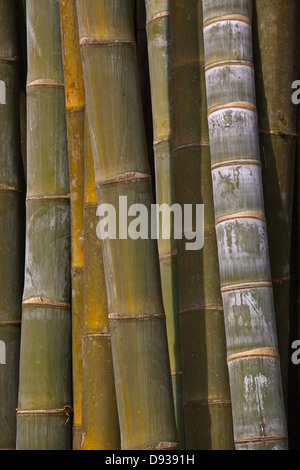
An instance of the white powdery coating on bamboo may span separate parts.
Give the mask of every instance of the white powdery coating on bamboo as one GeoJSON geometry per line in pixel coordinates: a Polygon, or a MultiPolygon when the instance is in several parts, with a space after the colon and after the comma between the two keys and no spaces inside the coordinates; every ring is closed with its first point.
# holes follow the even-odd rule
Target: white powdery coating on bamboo
{"type": "Polygon", "coordinates": [[[233,213],[242,212],[248,210],[263,212],[264,206],[262,187],[261,170],[260,166],[253,164],[248,165],[244,163],[231,165],[229,161],[229,165],[218,168],[212,170],[212,178],[214,189],[214,200],[215,214],[216,218],[220,217],[228,213],[228,208],[233,213]]]}
{"type": "Polygon", "coordinates": [[[247,62],[243,64],[239,64],[237,60],[237,64],[226,64],[210,68],[206,72],[207,94],[207,100],[208,108],[226,103],[235,101],[238,95],[240,101],[248,102],[254,104],[256,103],[255,91],[251,85],[254,81],[254,68],[247,62]]]}
{"type": "Polygon", "coordinates": [[[205,54],[206,65],[216,62],[224,57],[234,59],[246,60],[251,62],[253,61],[252,48],[252,44],[249,40],[249,35],[251,38],[251,26],[246,22],[235,20],[223,20],[210,24],[204,28],[205,54]],[[215,52],[218,51],[217,59],[215,52]]]}
{"type": "Polygon", "coordinates": [[[220,272],[221,282],[222,286],[244,282],[259,281],[269,281],[271,278],[268,253],[268,242],[265,222],[261,220],[249,218],[244,218],[224,222],[217,225],[216,229],[218,241],[218,245],[220,272]]]}
{"type": "Polygon", "coordinates": [[[210,143],[212,158],[212,163],[217,162],[226,161],[238,158],[260,159],[260,154],[257,115],[252,110],[236,108],[233,107],[216,111],[208,116],[209,129],[210,135],[210,143]]]}
{"type": "Polygon", "coordinates": [[[224,307],[227,313],[225,317],[225,322],[227,334],[227,355],[238,353],[244,349],[249,350],[266,346],[277,349],[277,338],[272,328],[273,318],[273,307],[272,288],[252,288],[224,293],[222,295],[224,307]],[[255,343],[252,339],[255,338],[255,343]]]}

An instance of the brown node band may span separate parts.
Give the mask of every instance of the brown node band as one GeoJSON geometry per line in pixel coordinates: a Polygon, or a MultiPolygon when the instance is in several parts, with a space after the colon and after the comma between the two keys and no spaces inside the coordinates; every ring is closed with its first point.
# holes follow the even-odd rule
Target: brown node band
{"type": "Polygon", "coordinates": [[[163,11],[153,15],[148,21],[147,19],[146,26],[147,26],[152,22],[159,19],[168,17],[170,16],[170,12],[168,11],[163,11]]]}
{"type": "Polygon", "coordinates": [[[243,15],[234,14],[232,15],[225,15],[217,17],[212,18],[204,21],[203,26],[203,28],[206,28],[208,26],[218,22],[225,21],[238,21],[243,22],[251,26],[251,22],[249,18],[243,15]]]}
{"type": "Polygon", "coordinates": [[[221,105],[215,106],[211,108],[209,108],[207,114],[210,115],[215,112],[220,111],[227,109],[233,108],[244,109],[257,113],[257,109],[256,106],[248,102],[238,101],[236,102],[232,102],[221,105]]]}
{"type": "Polygon", "coordinates": [[[270,347],[264,347],[262,348],[257,348],[252,350],[246,351],[245,351],[227,356],[227,363],[240,359],[250,358],[267,357],[279,359],[279,355],[278,351],[274,348],[270,347]]]}

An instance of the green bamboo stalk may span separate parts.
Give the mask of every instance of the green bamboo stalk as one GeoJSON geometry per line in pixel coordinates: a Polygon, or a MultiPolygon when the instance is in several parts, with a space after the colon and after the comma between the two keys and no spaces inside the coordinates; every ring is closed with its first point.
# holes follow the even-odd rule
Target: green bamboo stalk
{"type": "Polygon", "coordinates": [[[233,414],[235,444],[237,449],[287,449],[287,433],[278,348],[266,224],[264,209],[254,77],[250,4],[248,0],[213,1],[203,0],[204,38],[208,113],[212,167],[212,174],[221,286],[225,318],[228,362],[233,414]]]}
{"type": "Polygon", "coordinates": [[[15,410],[17,405],[18,391],[21,312],[23,285],[24,255],[24,229],[25,223],[24,214],[24,176],[20,148],[19,84],[19,66],[18,57],[16,5],[15,1],[9,0],[1,0],[0,5],[0,120],[1,124],[0,141],[0,222],[1,229],[0,238],[0,294],[1,298],[0,311],[0,450],[16,448],[16,417],[15,410]]]}
{"type": "MultiPolygon", "coordinates": [[[[122,449],[178,448],[165,321],[161,291],[156,240],[127,238],[124,233],[124,238],[108,239],[102,241],[108,300],[109,323],[112,341],[113,362],[120,428],[122,449]]],[[[134,203],[143,204],[150,211],[152,192],[139,86],[139,82],[133,25],[133,0],[120,0],[113,2],[106,0],[77,0],[85,84],[95,170],[95,178],[98,204],[109,203],[116,209],[117,221],[119,216],[119,196],[127,197],[128,208],[134,203]]]]}
{"type": "Polygon", "coordinates": [[[186,443],[188,449],[232,449],[234,445],[229,383],[226,361],[226,352],[224,318],[220,287],[217,247],[215,230],[212,185],[210,167],[210,153],[206,106],[202,18],[202,2],[198,0],[191,1],[187,4],[178,0],[171,0],[172,75],[172,83],[174,107],[173,145],[175,176],[176,200],[181,204],[204,204],[204,244],[202,250],[188,252],[185,248],[186,238],[178,242],[179,287],[180,291],[180,321],[182,341],[184,400],[185,409],[186,443]]]}
{"type": "MultiPolygon", "coordinates": [[[[155,165],[156,199],[157,204],[167,204],[171,207],[175,202],[174,175],[172,152],[172,112],[171,79],[170,9],[169,0],[146,0],[146,26],[148,50],[153,122],[153,128],[155,165]]],[[[180,448],[185,448],[183,400],[181,353],[179,313],[177,250],[177,241],[173,238],[175,224],[171,224],[171,235],[169,239],[163,239],[160,234],[158,244],[163,300],[166,318],[168,341],[176,419],[180,448]]]]}
{"type": "Polygon", "coordinates": [[[68,138],[71,222],[71,261],[72,283],[72,355],[73,411],[73,449],[78,451],[81,447],[82,433],[82,344],[84,301],[84,230],[83,213],[84,191],[84,158],[85,126],[85,95],[79,43],[78,22],[77,17],[76,0],[60,0],[60,17],[62,44],[62,52],[64,75],[66,106],[66,114],[68,138]]]}
{"type": "Polygon", "coordinates": [[[23,164],[23,169],[26,179],[26,136],[27,132],[26,127],[26,88],[27,66],[27,50],[26,43],[27,45],[26,32],[26,20],[25,3],[21,0],[17,0],[17,6],[18,28],[18,46],[20,53],[20,80],[19,78],[20,86],[20,132],[21,152],[23,164]]]}
{"type": "Polygon", "coordinates": [[[254,5],[254,56],[258,117],[258,122],[260,133],[260,147],[262,159],[262,170],[265,208],[268,231],[268,235],[275,310],[284,393],[287,401],[287,391],[289,352],[289,307],[291,231],[296,145],[296,108],[291,99],[291,85],[297,77],[298,59],[298,38],[299,32],[298,21],[300,10],[300,3],[296,0],[290,0],[283,2],[279,0],[267,1],[255,0],[254,5]]]}
{"type": "Polygon", "coordinates": [[[28,133],[27,146],[27,212],[26,235],[25,280],[23,299],[20,363],[19,397],[17,415],[17,450],[59,450],[71,448],[71,407],[72,403],[71,388],[71,323],[70,300],[70,214],[67,137],[65,110],[64,80],[62,62],[59,5],[59,0],[26,0],[27,24],[28,65],[27,88],[28,133]]]}
{"type": "Polygon", "coordinates": [[[97,237],[96,227],[99,220],[96,214],[97,208],[97,197],[95,189],[95,179],[94,166],[88,120],[86,115],[85,133],[84,184],[84,231],[85,235],[84,244],[84,323],[82,345],[83,343],[83,397],[82,450],[115,450],[120,449],[120,436],[114,379],[111,346],[111,336],[109,330],[106,290],[101,240],[97,237]]]}
{"type": "MultiPolygon", "coordinates": [[[[135,12],[136,42],[138,66],[140,81],[141,96],[145,129],[146,135],[148,156],[151,172],[151,174],[154,174],[154,161],[153,138],[153,123],[151,99],[151,92],[149,72],[149,66],[148,49],[146,27],[146,8],[145,1],[135,0],[135,12]]],[[[155,181],[154,177],[152,181],[153,185],[153,193],[155,193],[155,181]]]]}

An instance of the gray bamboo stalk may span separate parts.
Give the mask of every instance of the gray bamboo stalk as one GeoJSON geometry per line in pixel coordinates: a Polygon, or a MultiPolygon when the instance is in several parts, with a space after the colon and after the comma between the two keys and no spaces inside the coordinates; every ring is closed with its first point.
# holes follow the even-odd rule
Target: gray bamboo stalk
{"type": "Polygon", "coordinates": [[[221,287],[225,317],[228,363],[232,403],[235,445],[237,449],[287,449],[287,433],[276,328],[266,222],[264,208],[254,76],[250,2],[246,0],[203,0],[204,40],[208,114],[215,212],[221,287]]]}

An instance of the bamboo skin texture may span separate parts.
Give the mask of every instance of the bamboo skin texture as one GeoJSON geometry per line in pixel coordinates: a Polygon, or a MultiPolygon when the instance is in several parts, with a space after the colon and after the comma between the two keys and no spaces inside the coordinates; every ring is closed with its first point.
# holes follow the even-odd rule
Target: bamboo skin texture
{"type": "Polygon", "coordinates": [[[262,170],[264,193],[264,197],[270,252],[270,257],[276,319],[284,394],[287,406],[287,391],[289,352],[289,333],[290,323],[289,314],[291,231],[295,160],[296,150],[296,114],[297,108],[291,100],[291,85],[297,77],[299,50],[298,42],[299,30],[298,23],[300,3],[295,0],[281,1],[265,1],[255,0],[254,5],[254,59],[256,82],[258,121],[260,133],[260,147],[262,159],[262,170]]]}
{"type": "Polygon", "coordinates": [[[95,179],[94,166],[88,120],[86,115],[85,131],[84,194],[84,229],[85,233],[84,252],[84,264],[85,268],[84,283],[84,308],[83,349],[83,423],[82,450],[120,450],[120,436],[114,378],[111,345],[111,337],[109,329],[106,288],[103,261],[101,240],[97,237],[96,228],[99,219],[96,214],[97,208],[97,197],[95,189],[95,179]]]}
{"type": "MultiPolygon", "coordinates": [[[[178,448],[165,320],[160,283],[158,256],[156,240],[106,238],[102,243],[105,274],[115,382],[122,450],[178,448]]],[[[133,24],[133,2],[126,0],[112,2],[103,0],[78,0],[77,5],[86,95],[95,171],[95,180],[98,204],[109,203],[115,207],[118,216],[119,196],[127,196],[128,208],[134,203],[140,203],[149,208],[152,201],[152,191],[139,87],[139,82],[133,24]]]]}
{"type": "Polygon", "coordinates": [[[225,317],[227,352],[233,414],[235,449],[276,450],[288,448],[287,433],[278,348],[268,244],[263,196],[253,61],[250,2],[245,0],[225,1],[203,1],[205,63],[208,113],[211,153],[213,187],[221,287],[225,317]]]}
{"type": "Polygon", "coordinates": [[[24,229],[25,225],[24,212],[24,175],[20,147],[19,88],[19,53],[17,41],[17,29],[16,6],[15,1],[9,0],[1,0],[0,31],[0,84],[1,88],[0,103],[0,121],[1,125],[0,146],[0,222],[1,229],[0,242],[0,293],[1,297],[0,314],[0,450],[14,450],[16,446],[16,411],[18,395],[21,312],[23,285],[24,257],[24,229]]]}
{"type": "Polygon", "coordinates": [[[82,431],[82,346],[84,299],[84,227],[83,214],[84,192],[84,153],[85,131],[85,94],[80,52],[76,0],[60,0],[60,17],[62,44],[62,52],[64,75],[66,106],[66,115],[68,140],[70,194],[71,226],[71,263],[72,285],[72,367],[73,411],[73,450],[81,449],[82,431]]]}
{"type": "Polygon", "coordinates": [[[67,131],[66,127],[64,81],[61,48],[59,1],[47,0],[28,0],[26,4],[28,59],[27,94],[27,170],[25,286],[23,293],[19,391],[17,418],[17,450],[71,450],[72,399],[71,382],[71,333],[70,278],[71,251],[70,242],[70,208],[67,131]]]}
{"type": "Polygon", "coordinates": [[[224,318],[220,287],[217,248],[214,220],[213,194],[210,167],[210,155],[206,103],[202,22],[202,2],[194,0],[187,3],[179,0],[171,0],[172,73],[173,109],[173,143],[176,201],[181,204],[204,204],[204,245],[200,251],[186,251],[185,246],[186,239],[178,240],[178,257],[180,312],[180,326],[182,345],[183,382],[186,442],[186,448],[202,450],[233,449],[233,430],[228,373],[227,369],[224,318]]]}
{"type": "MultiPolygon", "coordinates": [[[[154,140],[153,144],[155,160],[156,203],[172,206],[175,202],[174,175],[172,152],[172,108],[171,85],[171,57],[169,0],[146,0],[146,25],[153,118],[153,134],[154,140]]],[[[166,318],[170,361],[176,419],[180,448],[185,449],[183,401],[182,376],[179,313],[178,280],[177,251],[177,243],[173,237],[174,227],[171,223],[171,239],[163,239],[160,234],[158,241],[158,247],[163,299],[166,318]]]]}

